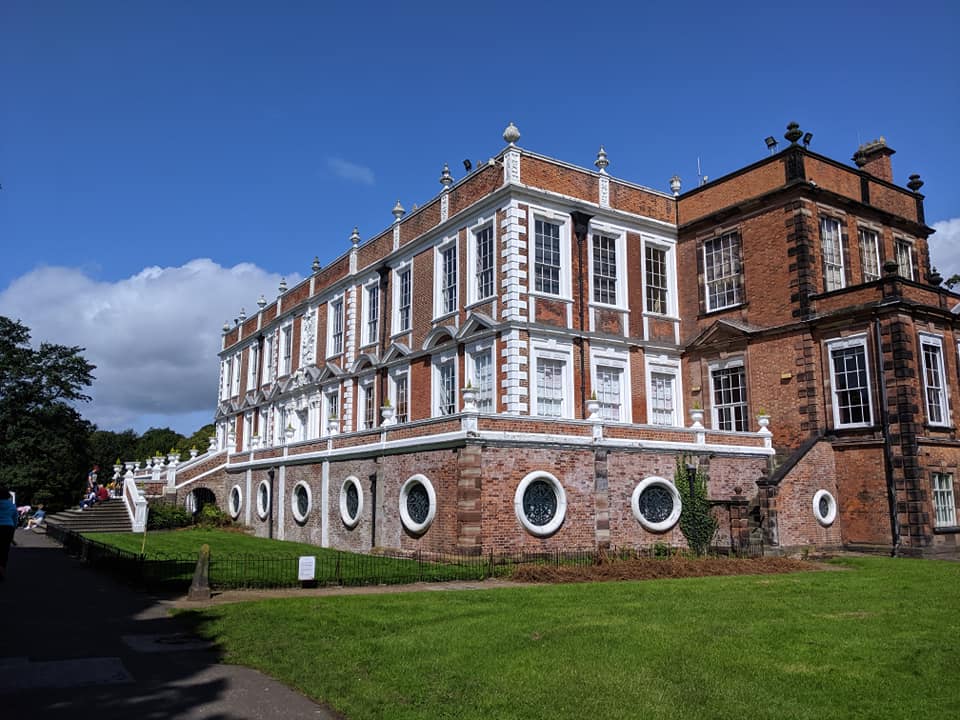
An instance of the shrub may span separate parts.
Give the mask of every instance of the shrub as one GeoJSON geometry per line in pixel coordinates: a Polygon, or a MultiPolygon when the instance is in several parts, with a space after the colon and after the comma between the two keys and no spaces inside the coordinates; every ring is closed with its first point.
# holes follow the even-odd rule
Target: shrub
{"type": "Polygon", "coordinates": [[[148,515],[147,528],[150,530],[179,528],[187,526],[193,523],[193,517],[185,508],[169,503],[155,503],[150,506],[148,515]]]}
{"type": "Polygon", "coordinates": [[[196,523],[203,527],[222,527],[231,525],[233,521],[228,514],[213,504],[205,504],[197,514],[195,518],[196,523]]]}
{"type": "Polygon", "coordinates": [[[681,498],[682,508],[679,523],[680,529],[692,551],[699,556],[706,554],[718,528],[717,520],[711,513],[707,491],[705,474],[698,468],[695,473],[691,487],[689,475],[684,459],[678,456],[674,478],[676,488],[681,498]]]}

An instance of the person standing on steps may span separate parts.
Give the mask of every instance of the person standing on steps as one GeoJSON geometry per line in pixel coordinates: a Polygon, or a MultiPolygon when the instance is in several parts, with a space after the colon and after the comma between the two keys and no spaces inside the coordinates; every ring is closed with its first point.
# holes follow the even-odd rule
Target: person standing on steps
{"type": "Polygon", "coordinates": [[[0,582],[5,578],[6,568],[10,547],[18,521],[18,511],[9,491],[6,487],[0,486],[0,582]]]}

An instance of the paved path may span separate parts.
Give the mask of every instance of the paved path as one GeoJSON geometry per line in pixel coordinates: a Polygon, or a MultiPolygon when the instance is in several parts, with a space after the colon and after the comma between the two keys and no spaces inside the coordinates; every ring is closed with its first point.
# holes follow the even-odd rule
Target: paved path
{"type": "Polygon", "coordinates": [[[18,529],[11,550],[6,582],[0,582],[0,711],[4,718],[31,718],[83,720],[155,720],[171,718],[228,720],[333,719],[339,716],[281,684],[251,669],[218,663],[216,652],[186,635],[168,611],[172,604],[128,588],[68,557],[58,545],[41,534],[18,529]]]}

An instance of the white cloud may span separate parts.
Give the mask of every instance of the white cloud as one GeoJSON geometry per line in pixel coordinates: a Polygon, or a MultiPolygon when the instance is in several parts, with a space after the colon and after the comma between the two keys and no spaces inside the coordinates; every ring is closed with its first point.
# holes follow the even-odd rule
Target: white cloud
{"type": "Polygon", "coordinates": [[[342,178],[350,181],[372,186],[375,180],[373,170],[365,166],[350,162],[340,158],[328,158],[327,163],[328,168],[335,174],[342,178]]]}
{"type": "Polygon", "coordinates": [[[947,220],[934,223],[932,227],[937,231],[929,239],[931,262],[945,279],[955,274],[960,274],[960,218],[953,218],[947,220]]]}
{"type": "MultiPolygon", "coordinates": [[[[97,367],[92,389],[93,402],[81,405],[83,415],[103,429],[120,430],[131,427],[141,432],[148,427],[168,425],[186,435],[212,419],[215,408],[219,368],[218,359],[223,321],[235,319],[243,306],[250,315],[261,292],[272,299],[281,278],[247,262],[227,269],[208,259],[195,259],[180,267],[148,267],[131,277],[114,282],[95,281],[82,268],[40,267],[16,279],[0,295],[0,314],[17,319],[29,328],[35,345],[42,341],[85,347],[84,356],[97,367]]],[[[291,287],[300,279],[288,275],[291,287]]]]}

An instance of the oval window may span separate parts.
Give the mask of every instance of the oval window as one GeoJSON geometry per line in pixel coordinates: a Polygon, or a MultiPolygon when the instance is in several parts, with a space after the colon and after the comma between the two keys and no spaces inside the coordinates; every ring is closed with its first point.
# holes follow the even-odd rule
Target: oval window
{"type": "Polygon", "coordinates": [[[294,487],[291,499],[291,508],[297,522],[302,523],[306,520],[312,505],[312,495],[309,487],[305,481],[298,481],[294,487]]]}
{"type": "Polygon", "coordinates": [[[837,504],[836,500],[832,494],[826,490],[821,489],[813,496],[812,506],[813,512],[818,522],[824,526],[829,526],[833,524],[836,518],[837,512],[837,504]]]}
{"type": "Polygon", "coordinates": [[[257,495],[257,512],[260,519],[264,519],[266,518],[270,508],[270,486],[268,480],[263,480],[258,484],[257,495]]]}
{"type": "Polygon", "coordinates": [[[228,506],[231,516],[235,519],[239,516],[242,506],[242,491],[239,485],[234,485],[231,489],[228,502],[228,506]]]}
{"type": "Polygon", "coordinates": [[[400,489],[399,507],[402,523],[407,530],[414,534],[422,534],[427,530],[435,517],[436,511],[436,495],[431,482],[423,474],[418,474],[409,478],[400,489]]]}
{"type": "Polygon", "coordinates": [[[631,499],[631,505],[634,516],[643,527],[652,532],[660,533],[669,530],[678,522],[682,508],[680,496],[672,482],[661,477],[654,476],[644,480],[635,487],[631,499]]]}
{"type": "Polygon", "coordinates": [[[353,528],[358,524],[363,508],[363,495],[361,486],[359,480],[354,476],[348,476],[344,481],[340,493],[340,512],[343,523],[349,528],[353,528]]]}
{"type": "Polygon", "coordinates": [[[515,513],[519,521],[529,533],[542,537],[549,536],[557,531],[564,521],[567,503],[564,489],[558,479],[550,473],[539,471],[526,475],[518,485],[514,499],[515,513]]]}

